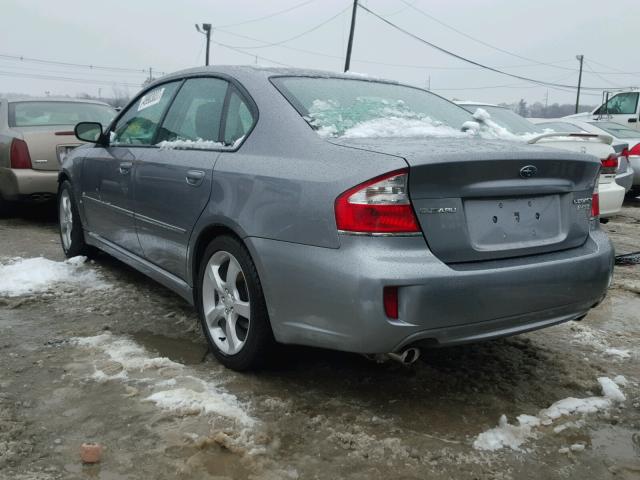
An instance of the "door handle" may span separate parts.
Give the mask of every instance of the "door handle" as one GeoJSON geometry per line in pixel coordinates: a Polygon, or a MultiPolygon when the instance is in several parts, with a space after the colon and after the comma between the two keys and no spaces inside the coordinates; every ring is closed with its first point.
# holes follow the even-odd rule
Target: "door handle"
{"type": "Polygon", "coordinates": [[[628,123],[637,123],[638,119],[634,118],[629,118],[628,121],[628,123]]]}
{"type": "Polygon", "coordinates": [[[205,172],[200,170],[189,170],[186,174],[186,181],[189,185],[194,186],[199,186],[202,182],[205,176],[205,172]]]}
{"type": "Polygon", "coordinates": [[[121,162],[119,166],[119,172],[124,175],[127,175],[130,171],[133,165],[133,163],[131,162],[121,162]]]}

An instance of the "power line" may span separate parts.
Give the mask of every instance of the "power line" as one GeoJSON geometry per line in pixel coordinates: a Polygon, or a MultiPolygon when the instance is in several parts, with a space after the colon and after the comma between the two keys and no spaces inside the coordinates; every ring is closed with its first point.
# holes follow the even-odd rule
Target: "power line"
{"type": "MultiPolygon", "coordinates": [[[[245,49],[257,49],[270,47],[274,46],[278,46],[296,39],[315,31],[337,18],[351,8],[351,6],[348,6],[329,18],[313,27],[298,34],[283,40],[275,42],[270,43],[266,42],[264,45],[250,46],[233,46],[234,48],[245,49]]],[[[216,29],[225,33],[231,33],[221,29],[216,29]]]]}
{"type": "Polygon", "coordinates": [[[142,84],[112,81],[104,81],[88,79],[84,79],[69,77],[65,77],[50,75],[45,75],[25,73],[13,72],[0,71],[0,76],[4,76],[25,78],[36,79],[51,80],[85,84],[102,85],[115,85],[136,88],[140,88],[142,84]]]}
{"type": "Polygon", "coordinates": [[[564,70],[569,70],[576,71],[576,68],[562,67],[556,64],[557,62],[541,62],[518,54],[498,47],[478,38],[472,36],[442,21],[430,14],[405,0],[399,0],[408,7],[435,22],[467,38],[483,45],[487,47],[500,52],[538,65],[542,65],[564,70]]]}
{"type": "Polygon", "coordinates": [[[284,14],[307,5],[316,1],[317,0],[308,0],[303,2],[282,10],[277,11],[267,15],[249,20],[239,22],[230,24],[218,25],[213,26],[214,29],[232,27],[243,25],[256,22],[267,19],[272,18],[279,15],[284,14]]]}
{"type": "MultiPolygon", "coordinates": [[[[363,59],[352,57],[352,63],[359,63],[404,68],[408,68],[420,70],[476,70],[482,68],[475,66],[460,67],[448,66],[435,66],[429,65],[394,63],[371,60],[363,59]]],[[[343,60],[344,55],[335,55],[322,52],[295,47],[288,45],[275,45],[275,46],[293,51],[327,58],[343,60]]],[[[266,41],[255,37],[220,29],[217,32],[230,35],[235,37],[253,41],[261,42],[268,46],[273,46],[266,41]]],[[[538,64],[524,64],[495,67],[498,68],[522,68],[536,66],[538,64]]],[[[237,46],[236,48],[246,48],[237,46]]]]}
{"type": "Polygon", "coordinates": [[[623,86],[605,78],[598,73],[594,71],[590,64],[590,63],[585,60],[584,62],[587,69],[587,73],[590,73],[596,76],[605,82],[609,83],[611,86],[616,87],[623,87],[623,86]]]}
{"type": "MultiPolygon", "coordinates": [[[[16,61],[55,65],[73,67],[87,68],[93,70],[106,70],[126,72],[149,73],[149,69],[139,69],[120,67],[115,67],[87,64],[82,64],[49,60],[14,55],[0,54],[0,58],[5,59],[18,60],[16,61]]],[[[158,71],[154,68],[158,74],[164,75],[167,72],[162,72],[158,71]]]]}
{"type": "Polygon", "coordinates": [[[242,54],[261,59],[277,65],[288,67],[293,67],[292,65],[276,61],[269,58],[252,53],[244,51],[240,48],[222,43],[218,41],[211,41],[215,44],[224,47],[242,54]]]}
{"type": "MultiPolygon", "coordinates": [[[[418,35],[414,34],[379,15],[363,5],[359,3],[359,7],[363,9],[383,22],[420,42],[425,44],[445,54],[465,62],[482,68],[489,71],[528,82],[546,86],[573,89],[577,88],[572,85],[561,84],[539,80],[510,73],[475,61],[462,56],[446,49],[426,40],[418,35]]],[[[605,90],[607,87],[582,87],[583,89],[594,90],[605,90]]]]}

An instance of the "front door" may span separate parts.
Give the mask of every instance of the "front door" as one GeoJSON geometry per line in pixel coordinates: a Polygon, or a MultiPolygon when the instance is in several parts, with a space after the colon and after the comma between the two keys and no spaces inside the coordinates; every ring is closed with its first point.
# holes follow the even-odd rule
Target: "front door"
{"type": "Polygon", "coordinates": [[[206,77],[187,79],[180,89],[170,107],[154,142],[156,146],[140,153],[134,177],[136,224],[139,240],[146,259],[167,271],[185,280],[187,251],[190,236],[196,222],[210,198],[213,168],[223,146],[220,142],[220,125],[228,82],[219,78],[206,77]]]}
{"type": "Polygon", "coordinates": [[[157,87],[144,94],[121,115],[112,128],[108,147],[96,146],[90,150],[83,163],[83,183],[85,190],[82,194],[88,228],[93,233],[137,255],[142,254],[135,227],[134,196],[134,184],[133,179],[137,165],[137,159],[141,152],[151,147],[158,125],[180,82],[172,82],[157,87]]]}

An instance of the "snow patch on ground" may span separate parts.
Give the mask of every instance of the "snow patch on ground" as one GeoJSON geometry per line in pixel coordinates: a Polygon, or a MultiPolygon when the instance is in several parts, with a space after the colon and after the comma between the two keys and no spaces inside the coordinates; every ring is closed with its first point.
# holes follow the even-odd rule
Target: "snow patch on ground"
{"type": "Polygon", "coordinates": [[[626,383],[626,378],[619,376],[612,380],[606,377],[597,378],[604,396],[596,397],[578,398],[570,397],[557,401],[549,407],[540,411],[537,416],[521,415],[517,417],[518,425],[509,424],[506,415],[501,415],[498,426],[479,434],[473,442],[473,448],[478,450],[495,451],[506,447],[516,450],[520,450],[520,446],[529,439],[536,437],[536,428],[542,425],[550,425],[560,417],[576,414],[594,413],[607,410],[615,403],[623,402],[627,399],[618,386],[626,383]]]}
{"type": "Polygon", "coordinates": [[[154,357],[144,348],[129,338],[115,336],[108,332],[92,337],[80,337],[72,339],[75,344],[84,348],[96,350],[103,356],[107,357],[106,361],[98,359],[94,364],[94,373],[89,377],[98,382],[113,381],[121,381],[128,384],[143,385],[147,392],[144,397],[144,401],[152,402],[162,409],[184,415],[213,414],[228,418],[245,427],[253,426],[256,422],[246,411],[246,407],[233,395],[226,392],[215,382],[203,380],[195,376],[188,367],[164,357],[154,357]],[[140,373],[145,373],[145,377],[140,377],[140,373]]]}
{"type": "Polygon", "coordinates": [[[10,297],[33,294],[43,292],[61,285],[69,285],[91,289],[101,289],[109,286],[95,271],[85,266],[87,258],[80,256],[59,262],[41,257],[27,258],[16,257],[0,265],[0,295],[10,297]]]}
{"type": "Polygon", "coordinates": [[[591,347],[598,351],[600,353],[618,360],[625,360],[631,358],[632,354],[631,350],[611,347],[606,339],[606,333],[604,332],[582,324],[573,324],[570,328],[573,333],[573,339],[574,343],[591,347]]]}

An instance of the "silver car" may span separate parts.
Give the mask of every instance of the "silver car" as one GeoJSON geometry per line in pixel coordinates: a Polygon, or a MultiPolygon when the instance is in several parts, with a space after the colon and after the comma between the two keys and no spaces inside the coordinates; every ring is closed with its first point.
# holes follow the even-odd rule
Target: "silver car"
{"type": "Polygon", "coordinates": [[[595,157],[502,141],[489,141],[462,129],[471,120],[469,113],[449,101],[418,88],[364,77],[305,70],[249,67],[211,67],[180,71],[147,86],[109,126],[86,122],[76,125],[76,136],[93,144],[78,148],[66,158],[59,180],[60,232],[65,255],[92,255],[96,248],[113,255],[183,296],[199,310],[205,335],[220,363],[239,370],[261,366],[274,343],[299,344],[368,354],[391,353],[406,360],[414,359],[419,348],[463,343],[512,335],[584,317],[605,295],[612,273],[613,251],[606,234],[599,229],[596,181],[601,163],[595,157]]]}

